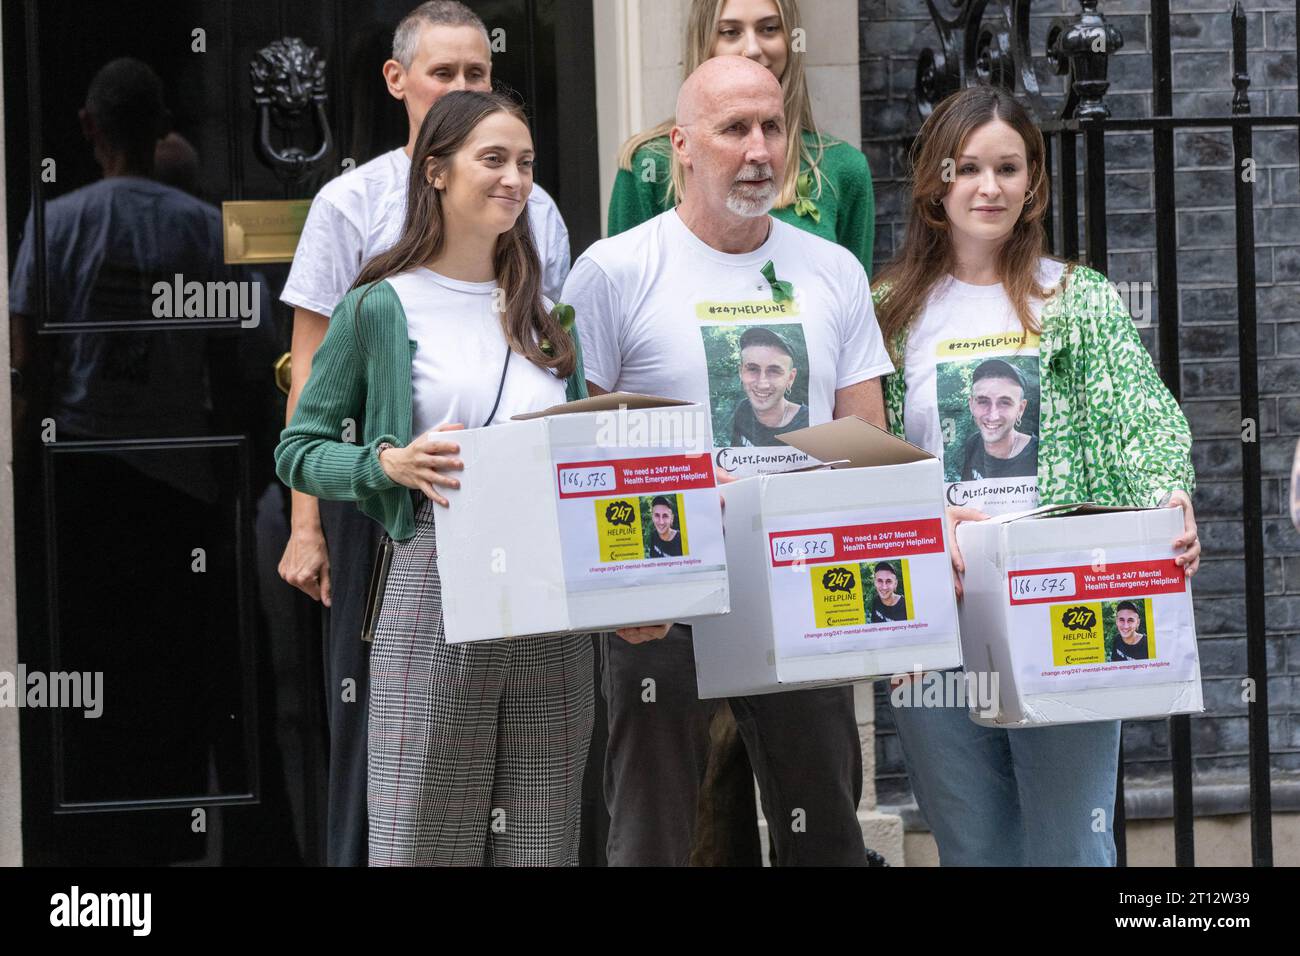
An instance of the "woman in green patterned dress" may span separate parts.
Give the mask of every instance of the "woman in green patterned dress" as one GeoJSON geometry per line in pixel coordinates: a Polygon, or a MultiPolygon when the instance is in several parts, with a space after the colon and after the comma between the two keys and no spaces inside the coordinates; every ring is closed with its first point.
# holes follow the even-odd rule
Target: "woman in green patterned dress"
{"type": "MultiPolygon", "coordinates": [[[[1200,550],[1190,495],[1194,487],[1187,419],[1159,378],[1123,301],[1101,273],[1047,256],[1042,218],[1050,203],[1043,140],[1032,119],[1013,97],[994,86],[962,90],[940,103],[923,125],[914,146],[911,213],[906,239],[895,261],[883,271],[874,291],[879,321],[898,370],[885,384],[890,429],[944,459],[949,527],[958,596],[963,565],[952,531],[960,522],[1052,503],[1090,501],[1108,505],[1181,507],[1185,529],[1172,544],[1185,575],[1196,572],[1200,550]],[[1006,401],[972,401],[974,371],[992,358],[1013,367],[1024,388],[1006,389],[1006,401]],[[1017,429],[1038,438],[1037,474],[1025,475],[998,462],[1012,457],[1017,429]],[[959,451],[982,435],[987,463],[979,474],[963,473],[959,451]]],[[[1006,730],[974,724],[961,700],[940,707],[898,706],[892,710],[917,801],[935,836],[944,865],[1114,865],[1112,822],[1119,743],[1118,720],[1006,730]]]]}

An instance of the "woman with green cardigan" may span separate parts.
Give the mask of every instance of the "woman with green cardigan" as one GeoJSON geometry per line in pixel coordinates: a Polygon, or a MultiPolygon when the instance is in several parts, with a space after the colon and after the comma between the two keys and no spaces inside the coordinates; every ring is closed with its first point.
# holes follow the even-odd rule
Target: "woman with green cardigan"
{"type": "Polygon", "coordinates": [[[529,232],[526,204],[532,185],[533,145],[522,110],[496,94],[453,91],[429,110],[414,148],[406,221],[396,246],[367,263],[353,288],[336,308],[289,427],[276,450],[277,473],[287,485],[320,498],[351,500],[386,528],[395,546],[370,654],[368,807],[370,865],[574,865],[577,857],[581,780],[593,719],[590,637],[551,635],[451,646],[444,637],[434,508],[449,505],[438,489],[459,487],[463,465],[453,431],[498,422],[586,395],[580,350],[559,309],[548,311],[541,294],[541,266],[529,232]]]}
{"type": "MultiPolygon", "coordinates": [[[[874,193],[867,161],[861,151],[849,144],[820,133],[813,118],[800,45],[790,41],[800,22],[796,0],[694,0],[689,11],[684,74],[689,76],[701,62],[718,55],[740,55],[753,59],[776,75],[783,88],[787,129],[800,133],[789,137],[785,179],[772,216],[845,247],[858,258],[867,274],[871,274],[874,230],[874,193]]],[[[681,188],[680,176],[670,168],[669,121],[630,139],[622,149],[608,212],[608,234],[617,235],[674,207],[681,188]]]]}

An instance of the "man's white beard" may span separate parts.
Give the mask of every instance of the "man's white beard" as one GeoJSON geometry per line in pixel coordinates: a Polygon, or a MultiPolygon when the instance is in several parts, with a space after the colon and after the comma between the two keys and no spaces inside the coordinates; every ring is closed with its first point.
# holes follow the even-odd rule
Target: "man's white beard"
{"type": "Polygon", "coordinates": [[[755,218],[765,215],[772,209],[780,192],[772,180],[770,167],[766,167],[764,171],[768,179],[767,186],[760,192],[754,193],[751,189],[751,196],[747,197],[737,192],[736,185],[745,180],[738,180],[729,191],[726,200],[726,207],[735,214],[748,218],[755,218]]]}

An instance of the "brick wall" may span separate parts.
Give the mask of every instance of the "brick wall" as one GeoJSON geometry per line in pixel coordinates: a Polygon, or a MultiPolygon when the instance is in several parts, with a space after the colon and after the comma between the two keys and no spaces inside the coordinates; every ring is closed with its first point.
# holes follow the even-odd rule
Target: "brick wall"
{"type": "MultiPolygon", "coordinates": [[[[1245,782],[1248,726],[1241,682],[1246,675],[1240,472],[1242,428],[1238,392],[1232,148],[1228,129],[1202,129],[1175,133],[1178,271],[1180,291],[1183,405],[1196,437],[1193,453],[1200,485],[1195,500],[1206,559],[1194,585],[1207,712],[1192,721],[1197,782],[1245,782]]],[[[1257,129],[1254,140],[1261,420],[1258,434],[1262,453],[1271,747],[1276,775],[1300,772],[1300,538],[1286,517],[1291,459],[1300,430],[1300,188],[1297,184],[1297,129],[1257,129]]],[[[903,233],[903,156],[920,120],[913,93],[916,57],[924,47],[937,48],[937,36],[923,0],[859,0],[863,148],[871,162],[877,193],[876,266],[888,261],[903,233]]],[[[1113,133],[1106,138],[1109,259],[1104,271],[1115,280],[1156,284],[1151,135],[1113,133]]],[[[1176,115],[1227,115],[1231,106],[1229,0],[1173,0],[1171,18],[1174,107],[1176,115]]],[[[1247,0],[1246,10],[1252,112],[1262,114],[1296,113],[1296,7],[1271,0],[1247,0]]],[[[1102,0],[1101,11],[1123,33],[1124,48],[1110,59],[1111,88],[1105,100],[1115,116],[1151,115],[1150,0],[1102,0]]],[[[1126,723],[1125,752],[1129,780],[1157,784],[1168,779],[1167,721],[1126,723]]],[[[877,780],[881,804],[905,803],[910,797],[883,685],[878,685],[877,780]]],[[[1056,0],[1034,5],[1031,34],[1037,76],[1052,108],[1059,106],[1063,79],[1050,73],[1041,55],[1052,18],[1078,13],[1077,2],[1056,0]]],[[[1154,354],[1157,322],[1153,323],[1141,333],[1154,354]]]]}

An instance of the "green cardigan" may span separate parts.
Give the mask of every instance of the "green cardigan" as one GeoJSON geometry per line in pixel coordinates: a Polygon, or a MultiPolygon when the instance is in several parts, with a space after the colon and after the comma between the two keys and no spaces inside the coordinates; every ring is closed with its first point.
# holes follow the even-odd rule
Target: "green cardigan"
{"type": "MultiPolygon", "coordinates": [[[[774,217],[847,248],[858,258],[867,273],[871,275],[874,234],[874,192],[867,160],[861,151],[846,143],[823,135],[822,140],[824,150],[819,165],[823,179],[820,193],[813,179],[809,197],[814,211],[797,201],[786,207],[771,211],[774,217]]],[[[670,176],[670,143],[666,136],[649,141],[634,153],[631,171],[618,169],[611,195],[608,216],[608,234],[612,236],[632,228],[671,208],[667,193],[670,176]]],[[[817,137],[804,131],[802,139],[815,157],[817,137]]]]}
{"type": "MultiPolygon", "coordinates": [[[[1040,318],[1039,362],[1041,371],[1038,493],[1042,505],[1087,502],[1115,506],[1148,507],[1157,505],[1165,493],[1181,489],[1191,496],[1196,482],[1190,455],[1192,436],[1185,416],[1158,375],[1127,308],[1106,277],[1089,267],[1075,266],[1068,272],[1064,289],[1045,302],[1040,318]]],[[[906,334],[895,340],[893,351],[898,358],[898,370],[885,381],[887,422],[894,434],[904,438],[906,334]]],[[[888,288],[877,287],[872,296],[878,304],[888,288]]]]}
{"type": "MultiPolygon", "coordinates": [[[[418,344],[408,337],[407,320],[396,292],[387,281],[379,281],[357,311],[356,304],[370,284],[350,291],[335,308],[324,338],[313,359],[310,376],[301,393],[290,424],[283,431],[275,453],[277,475],[289,487],[322,499],[356,501],[361,511],[378,521],[396,541],[414,535],[414,510],[410,490],[390,480],[378,460],[377,446],[384,441],[403,448],[412,440],[412,356],[418,344]],[[344,439],[359,434],[359,444],[344,439]],[[364,352],[358,345],[358,335],[364,343],[364,352]]],[[[578,364],[566,385],[566,401],[587,397],[580,347],[575,331],[569,331],[578,350],[578,364]]]]}

